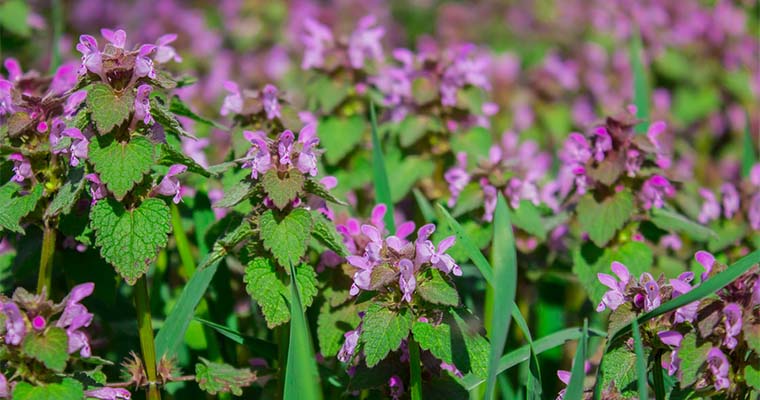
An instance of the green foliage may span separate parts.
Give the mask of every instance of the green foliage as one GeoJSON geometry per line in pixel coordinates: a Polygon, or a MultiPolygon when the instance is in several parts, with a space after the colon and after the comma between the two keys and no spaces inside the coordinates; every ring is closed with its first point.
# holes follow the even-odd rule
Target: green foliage
{"type": "Polygon", "coordinates": [[[294,209],[288,214],[281,217],[276,217],[272,210],[268,210],[260,216],[259,223],[260,237],[263,242],[265,248],[271,251],[278,263],[284,267],[299,264],[299,260],[305,253],[307,249],[311,235],[312,227],[312,218],[310,213],[304,209],[294,209]]]}
{"type": "Polygon", "coordinates": [[[348,205],[344,202],[335,197],[326,187],[319,182],[314,179],[309,177],[304,183],[304,192],[310,193],[323,199],[329,202],[341,205],[348,205]]]}
{"type": "Polygon", "coordinates": [[[595,259],[585,254],[603,251],[595,248],[590,243],[573,252],[573,273],[577,275],[579,280],[586,290],[591,301],[596,303],[600,301],[607,288],[599,282],[597,274],[602,273],[611,274],[611,265],[613,261],[617,261],[627,266],[633,276],[638,276],[642,273],[648,271],[653,262],[652,250],[643,242],[629,242],[617,247],[607,247],[600,256],[595,259]]]}
{"type": "Polygon", "coordinates": [[[165,128],[166,131],[174,134],[177,136],[194,137],[185,130],[176,118],[170,111],[160,98],[156,97],[152,97],[150,100],[150,112],[155,121],[165,128]]]}
{"type": "Polygon", "coordinates": [[[362,117],[358,115],[343,118],[345,117],[332,116],[323,118],[318,125],[318,136],[320,139],[320,145],[325,148],[324,159],[328,165],[335,165],[345,158],[361,141],[366,128],[366,123],[362,117]]]}
{"type": "Polygon", "coordinates": [[[547,230],[546,225],[542,219],[539,209],[530,201],[526,200],[521,200],[519,207],[512,212],[512,223],[518,228],[542,240],[546,238],[547,230]]]}
{"type": "Polygon", "coordinates": [[[316,211],[312,213],[313,220],[312,235],[321,243],[337,254],[344,257],[350,254],[347,249],[342,237],[337,231],[334,224],[322,214],[316,211]]]}
{"type": "Polygon", "coordinates": [[[132,286],[148,269],[155,259],[159,250],[167,245],[168,234],[171,230],[169,207],[161,200],[153,198],[147,199],[134,209],[125,209],[124,205],[113,199],[109,198],[98,201],[90,212],[90,219],[91,225],[95,232],[96,246],[100,247],[100,252],[103,258],[116,268],[117,272],[132,286]]]}
{"type": "Polygon", "coordinates": [[[25,355],[41,362],[48,368],[56,372],[63,372],[66,366],[69,357],[68,352],[68,337],[66,333],[63,329],[55,327],[51,327],[42,334],[33,333],[26,336],[23,343],[22,350],[25,355]]]}
{"type": "Polygon", "coordinates": [[[0,26],[10,32],[18,36],[25,37],[30,36],[31,30],[28,21],[29,9],[27,3],[22,0],[8,0],[0,5],[0,26]]]}
{"type": "Polygon", "coordinates": [[[412,332],[415,340],[422,349],[429,351],[437,358],[449,364],[453,363],[452,357],[451,338],[451,329],[449,325],[444,323],[437,325],[438,326],[425,322],[418,321],[413,323],[412,332]]]}
{"type": "Polygon", "coordinates": [[[400,347],[402,340],[407,338],[411,330],[413,321],[413,316],[409,309],[404,308],[398,311],[391,310],[379,303],[372,303],[367,310],[363,320],[363,327],[360,339],[363,344],[364,353],[367,366],[371,368],[376,365],[387,356],[389,352],[394,351],[400,347]]]}
{"type": "Polygon", "coordinates": [[[447,281],[442,275],[440,271],[436,269],[431,269],[427,274],[430,279],[420,282],[417,288],[417,293],[425,300],[431,303],[443,305],[456,306],[459,304],[459,296],[456,289],[451,285],[447,281]]]}
{"type": "Polygon", "coordinates": [[[38,386],[34,386],[26,382],[21,382],[17,383],[13,390],[12,397],[15,400],[82,400],[84,397],[84,391],[81,383],[71,378],[64,378],[61,383],[54,383],[38,386]]]}
{"type": "Polygon", "coordinates": [[[701,368],[707,358],[708,353],[712,347],[711,343],[699,341],[695,332],[692,331],[684,335],[678,350],[678,356],[681,361],[679,369],[681,371],[680,386],[683,388],[690,386],[696,382],[701,368]]]}
{"type": "Polygon", "coordinates": [[[648,400],[649,398],[648,392],[647,371],[647,360],[642,342],[639,326],[635,318],[632,321],[632,327],[634,343],[634,347],[636,358],[636,362],[637,384],[640,400],[648,400]]]}
{"type": "Polygon", "coordinates": [[[593,194],[586,194],[579,202],[577,208],[577,216],[582,229],[589,234],[590,239],[599,247],[604,247],[614,236],[617,231],[622,228],[632,215],[634,203],[633,196],[629,190],[624,190],[607,197],[600,202],[594,198],[593,194]]]}
{"type": "Polygon", "coordinates": [[[20,192],[21,188],[16,182],[9,182],[0,187],[0,204],[3,204],[0,208],[0,230],[7,230],[23,234],[25,232],[20,224],[20,220],[32,211],[36,206],[43,193],[43,188],[41,184],[36,185],[32,188],[30,193],[22,195],[20,192]]]}
{"type": "Polygon", "coordinates": [[[135,96],[134,91],[130,89],[120,92],[113,91],[111,87],[106,84],[98,82],[94,84],[89,88],[86,101],[91,118],[100,134],[104,135],[110,132],[116,127],[122,124],[130,115],[134,104],[135,96]]]}
{"type": "Polygon", "coordinates": [[[257,380],[256,374],[247,369],[238,369],[226,364],[212,362],[201,357],[201,363],[196,364],[195,371],[196,379],[201,389],[212,395],[220,393],[231,393],[237,396],[242,396],[243,388],[249,386],[257,380]]]}
{"type": "Polygon", "coordinates": [[[304,176],[299,172],[294,169],[282,176],[274,169],[271,169],[263,175],[262,180],[263,189],[277,208],[281,210],[288,206],[294,199],[296,199],[303,190],[304,182],[304,176]]]}
{"type": "Polygon", "coordinates": [[[122,200],[132,188],[143,179],[144,175],[149,172],[156,158],[156,151],[152,143],[144,137],[134,137],[127,143],[115,141],[112,135],[94,138],[90,143],[89,150],[89,158],[102,181],[118,200],[122,200]]]}
{"type": "MultiPolygon", "coordinates": [[[[267,259],[259,257],[251,261],[246,268],[244,280],[248,292],[260,306],[270,329],[289,321],[290,319],[289,303],[291,299],[290,288],[279,278],[277,267],[267,259]]],[[[304,308],[310,306],[317,292],[316,274],[311,266],[305,264],[296,268],[296,278],[299,284],[300,296],[304,308]]]]}
{"type": "Polygon", "coordinates": [[[344,101],[348,95],[349,87],[344,83],[337,80],[333,80],[326,76],[321,75],[308,83],[305,89],[309,102],[309,109],[319,108],[323,114],[328,114],[336,107],[344,101]]]}
{"type": "MultiPolygon", "coordinates": [[[[327,300],[322,306],[317,321],[317,336],[321,354],[325,357],[335,357],[344,341],[344,333],[352,329],[358,325],[360,321],[358,314],[358,309],[355,305],[350,305],[333,309],[327,300]]],[[[328,293],[324,292],[326,298],[329,298],[328,293]]]]}
{"type": "MultiPolygon", "coordinates": [[[[640,34],[637,31],[632,37],[630,47],[631,68],[633,75],[633,85],[634,103],[637,109],[636,118],[646,121],[650,116],[650,88],[647,73],[644,65],[642,61],[643,46],[640,34]]],[[[638,133],[646,132],[648,124],[643,123],[637,125],[635,129],[638,133]]]]}
{"type": "Polygon", "coordinates": [[[158,164],[169,166],[176,164],[181,164],[186,166],[188,171],[208,178],[212,175],[208,170],[199,164],[189,156],[185,155],[182,151],[167,143],[160,145],[160,156],[158,160],[158,164]]]}
{"type": "Polygon", "coordinates": [[[398,127],[399,133],[399,142],[402,147],[406,148],[411,146],[418,142],[422,138],[432,129],[439,130],[443,130],[439,121],[429,116],[419,115],[412,115],[410,114],[403,119],[398,127]]]}
{"type": "Polygon", "coordinates": [[[469,316],[467,320],[463,319],[461,315],[462,311],[452,309],[450,314],[453,318],[454,322],[450,324],[452,331],[452,354],[454,365],[464,374],[472,373],[475,376],[485,379],[489,373],[489,355],[491,347],[486,339],[476,330],[475,326],[481,326],[480,322],[469,316]]]}
{"type": "MultiPolygon", "coordinates": [[[[395,223],[393,214],[394,204],[389,183],[387,171],[389,169],[384,157],[380,139],[378,133],[378,128],[375,108],[374,104],[370,104],[370,111],[372,147],[372,169],[376,203],[381,203],[386,205],[388,210],[384,217],[384,221],[390,232],[395,232],[395,223]]],[[[397,182],[395,186],[398,192],[399,187],[397,182]]],[[[404,175],[399,174],[400,177],[404,175]]]]}
{"type": "Polygon", "coordinates": [[[706,241],[709,239],[718,237],[715,232],[708,228],[701,225],[674,211],[663,208],[653,208],[651,211],[651,221],[660,228],[669,231],[673,231],[684,234],[697,241],[706,241]]]}
{"type": "Polygon", "coordinates": [[[85,185],[84,172],[84,168],[73,168],[70,171],[65,183],[58,191],[45,212],[45,218],[50,218],[56,215],[69,213],[80,197],[85,185]]]}
{"type": "Polygon", "coordinates": [[[183,116],[189,118],[194,121],[223,130],[226,130],[227,128],[217,122],[201,116],[192,111],[189,106],[185,103],[177,96],[173,96],[170,101],[169,107],[169,111],[179,116],[183,116]]]}

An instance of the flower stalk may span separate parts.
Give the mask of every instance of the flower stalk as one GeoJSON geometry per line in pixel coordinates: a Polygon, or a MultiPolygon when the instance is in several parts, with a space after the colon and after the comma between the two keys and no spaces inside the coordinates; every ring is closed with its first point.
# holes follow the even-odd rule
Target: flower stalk
{"type": "Polygon", "coordinates": [[[45,226],[43,233],[43,239],[38,274],[37,293],[40,294],[46,289],[49,294],[52,280],[53,261],[54,257],[57,233],[53,227],[45,226]]]}
{"type": "Polygon", "coordinates": [[[147,279],[144,275],[137,282],[135,286],[135,302],[140,343],[147,376],[149,381],[147,399],[150,400],[160,400],[161,396],[160,391],[157,385],[157,379],[156,356],[149,297],[148,290],[147,279]]]}

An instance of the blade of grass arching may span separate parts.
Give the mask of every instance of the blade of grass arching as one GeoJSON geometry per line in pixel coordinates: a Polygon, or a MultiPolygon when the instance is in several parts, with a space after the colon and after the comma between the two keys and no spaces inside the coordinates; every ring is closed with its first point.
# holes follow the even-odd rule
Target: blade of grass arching
{"type": "Polygon", "coordinates": [[[503,196],[499,194],[494,215],[494,231],[491,257],[493,264],[493,295],[494,303],[493,308],[494,312],[489,331],[490,341],[490,358],[486,391],[486,399],[494,399],[498,373],[498,365],[507,341],[516,292],[517,275],[516,254],[513,231],[507,206],[503,196]]]}
{"type": "Polygon", "coordinates": [[[480,271],[483,276],[489,284],[493,284],[493,273],[490,265],[480,250],[470,239],[462,227],[450,213],[439,203],[437,207],[444,217],[444,220],[448,223],[455,234],[457,243],[461,243],[466,250],[470,259],[480,271]]]}
{"type": "MultiPolygon", "coordinates": [[[[538,339],[534,343],[535,353],[539,354],[565,344],[569,341],[581,339],[583,335],[583,329],[578,326],[573,328],[567,328],[538,339]]],[[[499,362],[498,373],[501,373],[530,359],[531,350],[529,345],[524,345],[504,355],[499,362]]],[[[461,378],[460,382],[466,390],[471,390],[482,384],[486,380],[471,373],[461,378]]],[[[589,336],[605,337],[606,333],[603,331],[589,328],[588,332],[589,336]]]]}
{"type": "MultiPolygon", "coordinates": [[[[291,313],[290,336],[286,369],[283,399],[288,400],[314,400],[321,399],[322,395],[319,383],[319,374],[317,369],[316,360],[310,337],[309,328],[302,305],[296,279],[292,278],[290,287],[291,295],[290,309],[291,313]]],[[[295,267],[290,264],[290,277],[296,277],[295,267]]]]}
{"type": "Polygon", "coordinates": [[[436,221],[436,215],[434,210],[432,206],[425,196],[415,187],[412,191],[416,201],[425,221],[428,223],[432,223],[436,221]]]}
{"type": "MultiPolygon", "coordinates": [[[[647,74],[642,61],[642,55],[643,49],[642,40],[638,30],[631,37],[630,50],[630,58],[633,77],[633,88],[634,104],[637,108],[637,112],[636,117],[641,120],[648,121],[650,113],[650,92],[647,74]]],[[[638,133],[646,132],[648,126],[648,122],[644,122],[636,125],[635,130],[638,133]]]]}
{"type": "Polygon", "coordinates": [[[376,114],[374,103],[370,102],[370,115],[372,142],[372,162],[373,176],[376,199],[376,203],[381,203],[386,204],[388,210],[385,215],[385,222],[386,226],[390,232],[395,232],[395,226],[393,209],[393,205],[387,173],[386,169],[380,140],[378,134],[376,114]]]}
{"type": "Polygon", "coordinates": [[[755,148],[755,145],[752,138],[750,122],[751,122],[748,114],[746,114],[745,123],[745,129],[743,143],[742,147],[743,151],[742,158],[742,177],[748,177],[752,168],[758,161],[755,148]]]}
{"type": "Polygon", "coordinates": [[[565,393],[565,398],[570,399],[583,399],[585,372],[585,359],[587,350],[588,328],[588,323],[585,319],[583,333],[577,348],[571,372],[571,377],[565,393]]]}
{"type": "Polygon", "coordinates": [[[633,318],[632,325],[634,343],[636,358],[637,386],[640,400],[648,400],[649,398],[648,392],[647,371],[647,362],[645,356],[642,342],[638,322],[633,318]]]}
{"type": "MultiPolygon", "coordinates": [[[[640,315],[637,319],[637,324],[642,324],[652,319],[688,304],[699,300],[713,294],[729,284],[760,261],[760,250],[756,250],[742,258],[733,264],[727,267],[727,269],[704,282],[690,291],[671,300],[649,312],[640,315]]],[[[616,343],[618,339],[630,333],[632,328],[632,322],[621,327],[608,337],[609,339],[606,344],[604,354],[606,354],[612,343],[616,343]]],[[[594,398],[601,399],[601,390],[598,384],[595,389],[594,398]]],[[[604,355],[600,361],[600,366],[597,370],[597,380],[602,369],[601,364],[604,363],[604,355]]]]}
{"type": "Polygon", "coordinates": [[[212,329],[238,344],[243,345],[247,345],[249,350],[252,354],[269,360],[273,360],[277,358],[277,346],[275,343],[243,334],[226,326],[219,324],[197,317],[193,319],[212,329]]]}

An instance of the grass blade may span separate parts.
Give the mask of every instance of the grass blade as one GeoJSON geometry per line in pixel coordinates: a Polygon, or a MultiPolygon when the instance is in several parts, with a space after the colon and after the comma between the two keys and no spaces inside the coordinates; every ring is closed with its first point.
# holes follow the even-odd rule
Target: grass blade
{"type": "Polygon", "coordinates": [[[638,323],[634,318],[632,324],[635,354],[636,354],[636,361],[637,383],[640,400],[649,400],[647,377],[647,362],[645,356],[638,323]]]}
{"type": "Polygon", "coordinates": [[[652,373],[653,377],[653,384],[655,395],[655,400],[664,400],[666,397],[666,393],[664,381],[664,374],[665,370],[658,364],[657,360],[660,360],[663,353],[664,352],[660,351],[655,354],[653,360],[654,360],[652,373]]]}
{"type": "Polygon", "coordinates": [[[247,345],[252,354],[265,358],[269,360],[273,360],[277,358],[277,344],[261,339],[245,335],[235,330],[223,325],[219,324],[200,318],[196,317],[195,320],[219,333],[238,344],[243,345],[247,345]]]}
{"type": "Polygon", "coordinates": [[[498,373],[498,365],[507,341],[516,292],[517,277],[516,254],[513,231],[507,206],[503,196],[499,194],[494,216],[494,230],[492,250],[493,272],[493,283],[494,312],[489,331],[491,343],[489,369],[486,390],[486,399],[494,399],[498,373]]]}
{"type": "Polygon", "coordinates": [[[373,176],[376,198],[376,202],[386,204],[388,211],[385,215],[385,222],[386,226],[390,232],[395,232],[395,228],[392,198],[380,140],[378,134],[376,115],[374,103],[370,103],[370,113],[372,141],[372,162],[373,176]]]}
{"type": "MultiPolygon", "coordinates": [[[[641,37],[638,30],[632,35],[630,46],[630,54],[631,68],[633,75],[633,90],[634,104],[637,108],[637,118],[641,120],[648,121],[650,113],[650,91],[646,71],[643,64],[642,59],[643,46],[641,37]]],[[[648,122],[643,122],[636,125],[635,129],[637,133],[645,133],[648,127],[648,122]]]]}
{"type": "Polygon", "coordinates": [[[571,372],[571,377],[565,393],[565,398],[572,399],[583,399],[585,372],[585,359],[587,351],[588,327],[588,321],[585,319],[583,332],[577,348],[571,372]]]}
{"type": "MultiPolygon", "coordinates": [[[[536,340],[534,343],[535,353],[539,354],[562,345],[569,341],[581,339],[583,336],[583,329],[579,327],[564,329],[536,340]]],[[[528,360],[531,356],[530,345],[524,345],[512,351],[501,357],[497,372],[501,373],[528,360]]],[[[486,381],[472,374],[466,374],[460,381],[463,387],[468,390],[472,390],[486,381]]],[[[594,329],[588,329],[589,336],[601,337],[605,337],[606,333],[602,331],[594,329]]]]}
{"type": "Polygon", "coordinates": [[[742,147],[743,151],[742,158],[742,177],[748,177],[752,168],[758,161],[752,136],[751,129],[751,122],[748,114],[746,114],[745,130],[743,143],[742,147]]]}
{"type": "Polygon", "coordinates": [[[478,269],[489,284],[493,285],[493,273],[490,265],[480,250],[470,239],[462,227],[450,213],[440,204],[437,204],[438,208],[444,217],[443,219],[448,223],[455,234],[457,242],[462,244],[468,252],[468,256],[478,269]]]}
{"type": "Polygon", "coordinates": [[[284,395],[284,400],[299,399],[310,400],[321,399],[322,395],[319,383],[319,378],[314,351],[311,343],[310,334],[297,285],[295,267],[291,264],[290,269],[291,283],[290,287],[291,293],[291,319],[289,345],[285,376],[284,395]]]}
{"type": "Polygon", "coordinates": [[[416,201],[424,218],[427,223],[432,223],[436,221],[436,217],[435,212],[432,206],[425,196],[415,187],[412,191],[414,195],[416,201]]]}

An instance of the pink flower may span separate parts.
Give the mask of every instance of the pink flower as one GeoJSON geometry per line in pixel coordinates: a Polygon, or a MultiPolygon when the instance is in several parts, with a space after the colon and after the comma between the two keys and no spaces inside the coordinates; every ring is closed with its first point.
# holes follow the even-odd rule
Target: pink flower
{"type": "Polygon", "coordinates": [[[120,29],[115,31],[108,29],[101,29],[101,35],[115,47],[124,50],[126,43],[126,32],[120,29]]]}
{"type": "Polygon", "coordinates": [[[358,327],[357,329],[349,331],[344,334],[345,341],[340,350],[337,357],[340,361],[345,363],[349,361],[353,355],[358,344],[358,341],[360,337],[361,327],[358,327]]]}
{"type": "Polygon", "coordinates": [[[494,212],[496,207],[498,191],[495,187],[489,184],[487,180],[484,178],[480,180],[481,189],[483,190],[484,198],[484,213],[483,220],[488,222],[492,221],[494,212]]]}
{"type": "Polygon", "coordinates": [[[266,134],[262,131],[244,131],[243,134],[246,140],[250,142],[252,146],[248,151],[246,155],[247,160],[243,165],[244,168],[252,168],[252,173],[251,174],[252,178],[257,179],[259,174],[265,174],[272,166],[271,155],[267,141],[266,134]]]}
{"type": "Polygon", "coordinates": [[[282,166],[288,166],[292,165],[291,157],[294,140],[294,135],[291,130],[286,130],[280,134],[277,144],[279,160],[279,164],[282,166]]]}
{"type": "Polygon", "coordinates": [[[170,167],[168,172],[159,184],[154,190],[157,193],[166,196],[173,196],[173,203],[178,204],[181,200],[181,185],[177,176],[183,173],[187,170],[187,166],[180,164],[175,164],[170,167]]]}
{"type": "Polygon", "coordinates": [[[226,81],[223,86],[230,93],[224,98],[220,113],[222,116],[226,116],[231,113],[238,114],[242,112],[243,104],[243,99],[239,88],[237,84],[231,81],[226,81]]]}
{"type": "Polygon", "coordinates": [[[352,67],[356,69],[360,69],[364,67],[364,62],[365,58],[377,60],[381,60],[383,57],[382,47],[380,41],[385,32],[384,28],[376,26],[376,18],[372,15],[368,15],[359,20],[356,30],[351,34],[348,44],[348,56],[352,67]]]}
{"type": "Polygon", "coordinates": [[[626,288],[631,279],[630,273],[626,266],[616,261],[612,263],[611,268],[614,273],[618,277],[619,281],[610,275],[602,273],[598,273],[598,278],[601,283],[610,289],[604,295],[596,310],[600,312],[608,308],[614,310],[624,303],[626,295],[625,294],[626,288]]]}
{"type": "Polygon", "coordinates": [[[40,331],[46,328],[47,322],[44,317],[37,315],[39,316],[35,316],[32,320],[32,326],[34,330],[39,331],[40,331]]]}
{"type": "Polygon", "coordinates": [[[659,208],[663,207],[665,197],[673,197],[675,194],[675,190],[667,179],[660,175],[654,175],[647,180],[646,180],[642,186],[639,196],[643,203],[645,209],[651,209],[652,207],[659,208]]]}
{"type": "Polygon", "coordinates": [[[160,64],[166,63],[171,60],[177,62],[181,62],[182,58],[178,54],[175,49],[171,46],[168,45],[175,41],[178,35],[171,33],[173,34],[166,34],[159,37],[156,43],[156,52],[154,56],[154,61],[160,64]]]}
{"type": "Polygon", "coordinates": [[[401,399],[404,393],[404,388],[402,379],[398,375],[394,375],[389,378],[388,384],[390,389],[390,396],[393,400],[397,400],[401,399]]]}
{"type": "Polygon", "coordinates": [[[102,387],[100,388],[85,391],[85,398],[93,398],[103,400],[131,400],[131,394],[128,390],[121,388],[102,387]]]}
{"type": "Polygon", "coordinates": [[[89,35],[80,35],[80,44],[77,44],[76,48],[82,55],[82,63],[78,71],[78,75],[85,75],[88,71],[99,75],[102,74],[102,59],[100,51],[98,47],[97,40],[93,37],[89,35]]]}
{"type": "Polygon", "coordinates": [[[80,161],[88,159],[88,151],[89,141],[78,128],[68,128],[63,131],[61,135],[72,138],[72,143],[69,150],[71,156],[70,165],[75,167],[79,165],[80,161]]]}
{"type": "Polygon", "coordinates": [[[400,271],[399,284],[402,294],[402,301],[411,302],[413,293],[416,287],[415,269],[413,263],[407,259],[403,259],[399,261],[398,266],[400,271]]]}
{"type": "Polygon", "coordinates": [[[135,111],[135,119],[142,122],[147,125],[152,125],[154,121],[150,111],[151,111],[150,100],[149,96],[152,90],[151,86],[147,84],[143,84],[138,87],[134,103],[135,111]]]}
{"type": "Polygon", "coordinates": [[[93,318],[93,314],[89,313],[86,307],[79,303],[86,297],[90,296],[94,289],[94,283],[84,283],[74,287],[66,299],[66,304],[64,310],[56,324],[57,327],[66,329],[68,337],[68,353],[72,354],[79,351],[81,356],[86,358],[91,356],[91,350],[88,336],[80,329],[90,325],[93,318]]]}
{"type": "Polygon", "coordinates": [[[457,164],[444,174],[444,178],[448,184],[451,195],[447,206],[452,207],[455,205],[458,198],[465,186],[469,183],[470,177],[466,170],[467,164],[467,155],[464,151],[457,153],[457,164]]]}
{"type": "Polygon", "coordinates": [[[92,198],[93,202],[95,202],[108,196],[108,192],[104,183],[100,180],[98,175],[94,173],[86,174],[85,178],[90,182],[90,194],[92,198]]]}
{"type": "Polygon", "coordinates": [[[324,66],[324,61],[326,50],[333,45],[333,37],[331,32],[328,28],[312,18],[308,18],[303,22],[305,31],[301,38],[301,40],[305,48],[301,67],[305,70],[313,68],[319,68],[324,66]]]}
{"type": "Polygon", "coordinates": [[[728,303],[723,309],[723,313],[725,317],[724,323],[726,332],[725,333],[724,345],[729,349],[734,349],[738,343],[736,337],[742,332],[742,309],[737,303],[728,303]]]}
{"type": "Polygon", "coordinates": [[[275,118],[279,118],[281,116],[280,111],[280,106],[278,98],[278,89],[274,85],[268,84],[263,88],[262,93],[262,101],[263,105],[267,118],[271,120],[275,118]]]}
{"type": "Polygon", "coordinates": [[[721,188],[722,196],[723,213],[726,218],[730,219],[740,208],[740,197],[738,191],[734,185],[729,183],[724,183],[721,188]]]}
{"type": "Polygon", "coordinates": [[[695,260],[705,268],[705,272],[701,274],[701,281],[704,282],[708,277],[710,273],[715,262],[715,257],[711,253],[701,250],[695,253],[695,260]]]}
{"type": "Polygon", "coordinates": [[[713,347],[708,353],[707,360],[706,362],[714,380],[714,385],[716,390],[720,390],[729,388],[730,382],[728,375],[729,373],[729,363],[724,353],[717,347],[713,347]]]}
{"type": "Polygon", "coordinates": [[[139,49],[138,54],[135,60],[135,65],[133,79],[144,77],[155,79],[156,75],[152,58],[150,57],[151,53],[155,51],[156,46],[151,44],[143,44],[139,49]]]}
{"type": "Polygon", "coordinates": [[[17,305],[13,301],[9,301],[2,304],[2,308],[0,309],[5,315],[5,326],[6,330],[5,335],[5,343],[11,345],[17,346],[20,345],[26,335],[27,331],[25,319],[17,305]]]}
{"type": "Polygon", "coordinates": [[[683,336],[683,335],[676,331],[662,331],[658,332],[658,336],[663,343],[673,348],[669,362],[663,363],[663,367],[667,368],[669,376],[672,376],[676,373],[680,366],[680,359],[677,350],[680,346],[683,336]]]}
{"type": "Polygon", "coordinates": [[[8,159],[14,162],[14,167],[12,168],[14,175],[10,180],[18,183],[22,183],[26,180],[32,178],[34,175],[31,165],[30,161],[20,153],[13,153],[8,156],[8,159]]]}
{"type": "Polygon", "coordinates": [[[699,189],[700,196],[704,199],[700,213],[698,216],[698,221],[703,224],[705,224],[712,220],[718,219],[720,216],[720,205],[714,195],[710,190],[703,188],[699,189]]]}
{"type": "Polygon", "coordinates": [[[0,373],[0,398],[8,398],[10,394],[10,392],[7,380],[5,376],[1,371],[0,373]]]}
{"type": "Polygon", "coordinates": [[[317,176],[317,153],[315,152],[315,148],[319,143],[319,139],[316,135],[316,124],[309,124],[304,126],[299,133],[298,142],[301,145],[296,165],[300,172],[313,176],[317,176]]]}
{"type": "Polygon", "coordinates": [[[599,127],[594,130],[595,139],[594,146],[594,157],[597,162],[600,162],[604,160],[606,152],[612,149],[612,139],[605,127],[599,127]]]}
{"type": "MultiPolygon", "coordinates": [[[[672,279],[669,281],[672,288],[672,297],[674,298],[686,293],[693,289],[689,283],[692,281],[694,274],[691,272],[684,272],[676,279],[672,279]]],[[[686,322],[686,321],[690,322],[694,320],[698,311],[699,306],[699,302],[695,301],[677,309],[674,318],[674,323],[686,322]]]]}

